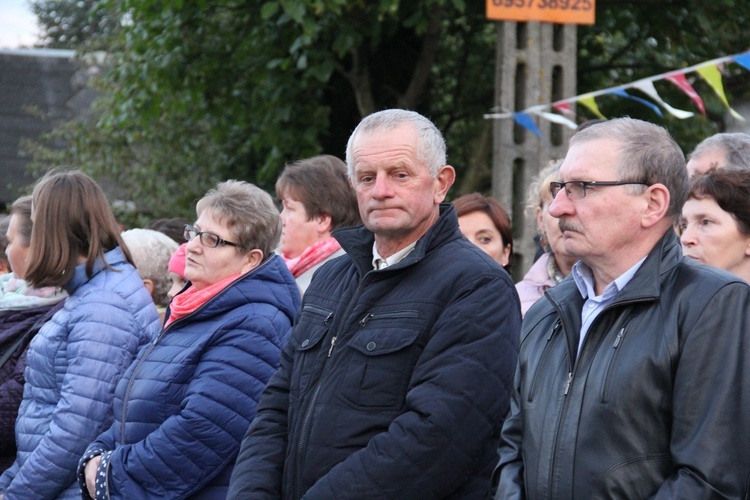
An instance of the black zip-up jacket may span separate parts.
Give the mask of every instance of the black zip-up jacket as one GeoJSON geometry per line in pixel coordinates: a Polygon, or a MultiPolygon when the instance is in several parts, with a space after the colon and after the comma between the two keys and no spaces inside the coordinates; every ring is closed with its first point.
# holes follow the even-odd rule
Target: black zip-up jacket
{"type": "Polygon", "coordinates": [[[670,230],[650,253],[630,282],[593,322],[577,355],[583,298],[571,277],[549,291],[524,317],[521,348],[511,411],[503,427],[500,451],[498,499],[624,499],[663,498],[676,499],[745,498],[750,471],[750,287],[737,277],[683,258],[677,236],[670,230]]]}
{"type": "Polygon", "coordinates": [[[507,412],[517,358],[520,306],[511,278],[498,264],[461,236],[452,204],[441,205],[441,216],[404,260],[379,272],[372,269],[373,234],[361,227],[338,230],[334,235],[348,254],[322,266],[308,288],[290,340],[281,355],[281,365],[261,396],[257,417],[244,440],[230,486],[230,498],[334,499],[395,498],[489,498],[491,473],[497,461],[497,442],[503,417],[507,412]]]}

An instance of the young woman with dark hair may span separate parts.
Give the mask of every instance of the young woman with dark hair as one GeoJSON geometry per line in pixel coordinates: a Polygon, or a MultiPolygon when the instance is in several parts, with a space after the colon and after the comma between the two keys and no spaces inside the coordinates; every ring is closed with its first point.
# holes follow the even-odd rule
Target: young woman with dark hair
{"type": "Polygon", "coordinates": [[[32,229],[25,276],[31,287],[61,287],[70,295],[63,306],[41,329],[31,342],[28,350],[25,387],[15,429],[18,451],[14,463],[0,478],[0,493],[4,500],[34,498],[80,498],[80,491],[75,481],[78,460],[92,440],[111,423],[114,387],[142,345],[148,344],[159,328],[158,316],[154,305],[120,237],[117,225],[106,198],[100,187],[84,173],[72,171],[48,174],[36,184],[32,197],[32,229]]]}

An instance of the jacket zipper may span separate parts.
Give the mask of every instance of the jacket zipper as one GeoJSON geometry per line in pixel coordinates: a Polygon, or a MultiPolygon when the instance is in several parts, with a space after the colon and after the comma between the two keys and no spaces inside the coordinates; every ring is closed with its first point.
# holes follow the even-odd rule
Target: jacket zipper
{"type": "MultiPolygon", "coordinates": [[[[568,406],[568,395],[572,384],[572,380],[577,369],[580,353],[575,357],[576,361],[575,365],[571,365],[572,354],[567,346],[568,352],[568,374],[563,393],[564,397],[556,426],[556,433],[551,458],[550,470],[548,482],[548,495],[558,496],[557,492],[553,492],[553,480],[555,475],[557,456],[557,450],[559,445],[560,435],[559,430],[568,406]]],[[[592,332],[594,328],[600,321],[604,313],[616,307],[620,307],[635,303],[643,302],[640,299],[612,303],[601,311],[590,326],[588,332],[592,332]]],[[[618,346],[622,339],[619,335],[615,340],[615,345],[618,346]]],[[[562,313],[555,303],[559,318],[562,318],[562,313]]]]}
{"type": "Polygon", "coordinates": [[[165,334],[175,326],[196,315],[216,299],[224,295],[229,288],[237,282],[246,278],[250,275],[255,274],[267,265],[270,259],[248,273],[239,277],[227,286],[216,295],[190,314],[176,320],[167,327],[162,329],[157,337],[152,341],[144,354],[138,362],[131,376],[123,398],[123,404],[121,420],[121,444],[125,444],[125,439],[126,415],[130,392],[138,372],[148,356],[156,346],[159,340],[163,338],[165,334]]]}
{"type": "Polygon", "coordinates": [[[618,348],[621,344],[626,333],[629,322],[627,318],[622,327],[618,333],[613,343],[610,357],[609,357],[604,374],[604,378],[600,398],[601,402],[606,402],[607,398],[609,383],[611,376],[611,371],[612,371],[619,351],[618,348]]]}
{"type": "Polygon", "coordinates": [[[536,387],[538,383],[538,376],[540,369],[544,367],[548,356],[551,351],[551,340],[562,328],[561,322],[558,318],[549,335],[547,336],[545,346],[539,361],[537,369],[535,372],[529,392],[527,401],[533,401],[536,390],[536,387]]]}
{"type": "Polygon", "coordinates": [[[315,314],[325,317],[322,324],[327,325],[330,320],[333,316],[333,312],[323,308],[311,304],[307,304],[303,306],[303,311],[308,311],[315,314]]]}
{"type": "Polygon", "coordinates": [[[382,319],[405,318],[418,318],[420,314],[416,311],[401,311],[397,312],[371,313],[366,314],[358,323],[363,327],[371,320],[382,319]]]}
{"type": "MultiPolygon", "coordinates": [[[[344,314],[339,320],[334,330],[334,334],[331,339],[331,343],[326,357],[320,378],[315,388],[305,411],[300,432],[300,437],[297,446],[296,467],[295,498],[301,498],[300,490],[303,476],[303,461],[304,451],[307,442],[312,415],[321,389],[326,379],[328,372],[328,360],[331,356],[333,350],[338,336],[338,331],[345,320],[348,317],[369,274],[368,272],[360,281],[354,294],[348,304],[344,314]]],[[[312,305],[313,308],[322,309],[312,305]]],[[[331,318],[327,316],[326,321],[331,318]]]]}

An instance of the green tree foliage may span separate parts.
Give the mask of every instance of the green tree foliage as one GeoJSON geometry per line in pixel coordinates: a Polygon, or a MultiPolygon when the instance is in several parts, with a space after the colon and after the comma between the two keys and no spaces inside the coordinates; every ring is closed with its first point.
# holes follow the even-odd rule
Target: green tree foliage
{"type": "MultiPolygon", "coordinates": [[[[396,106],[414,109],[432,118],[446,135],[450,161],[460,173],[456,194],[489,188],[491,123],[481,117],[493,104],[495,47],[494,25],[484,18],[484,2],[459,0],[197,0],[92,0],[88,2],[54,2],[84,4],[89,14],[103,15],[117,29],[100,31],[83,49],[106,47],[108,55],[102,75],[92,81],[100,95],[90,115],[60,127],[38,144],[30,145],[37,169],[65,163],[114,180],[123,194],[137,203],[142,219],[179,215],[191,217],[194,201],[218,181],[228,178],[246,179],[272,191],[276,176],[286,162],[324,152],[343,157],[346,139],[361,117],[375,110],[396,106]]],[[[748,12],[732,2],[599,0],[596,26],[579,28],[579,92],[597,90],[746,49],[748,12]]],[[[721,126],[722,106],[708,98],[709,116],[679,122],[666,117],[662,120],[688,147],[721,126]]],[[[606,97],[599,105],[608,117],[629,114],[660,123],[661,119],[646,108],[606,97]]],[[[669,101],[689,110],[692,104],[678,91],[660,87],[669,101]]]]}
{"type": "Polygon", "coordinates": [[[117,25],[117,19],[98,6],[96,0],[32,0],[30,4],[32,12],[36,15],[41,34],[39,46],[48,48],[65,49],[78,49],[96,36],[110,33],[117,25]]]}
{"type": "Polygon", "coordinates": [[[61,141],[67,146],[60,150],[37,145],[34,154],[37,169],[57,163],[77,165],[94,174],[111,177],[134,200],[159,200],[138,208],[151,217],[185,213],[206,190],[221,179],[243,178],[271,190],[277,174],[286,162],[324,152],[343,157],[347,137],[362,116],[376,110],[396,106],[419,110],[434,119],[449,136],[451,158],[460,168],[474,160],[471,145],[486,125],[480,118],[492,97],[494,40],[492,26],[484,18],[483,5],[455,0],[396,1],[296,0],[257,2],[248,0],[182,1],[127,0],[97,3],[99,7],[122,20],[117,31],[98,42],[108,48],[106,71],[96,83],[100,95],[91,118],[67,124],[45,139],[48,144],[61,141]]]}

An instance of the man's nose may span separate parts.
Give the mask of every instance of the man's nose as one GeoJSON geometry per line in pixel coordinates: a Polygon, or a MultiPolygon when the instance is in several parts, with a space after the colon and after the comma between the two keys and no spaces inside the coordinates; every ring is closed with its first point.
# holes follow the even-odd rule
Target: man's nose
{"type": "Polygon", "coordinates": [[[566,194],[564,189],[561,189],[554,198],[549,206],[548,210],[550,215],[557,218],[569,213],[572,211],[572,205],[571,201],[566,194]]]}
{"type": "Polygon", "coordinates": [[[378,198],[386,198],[392,196],[392,186],[391,181],[387,173],[383,172],[379,172],[375,178],[373,190],[373,197],[378,198]]]}

